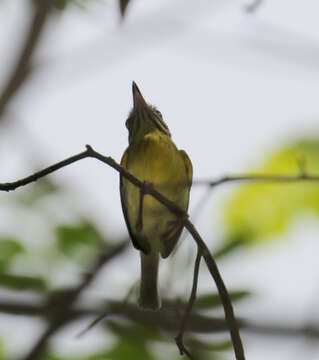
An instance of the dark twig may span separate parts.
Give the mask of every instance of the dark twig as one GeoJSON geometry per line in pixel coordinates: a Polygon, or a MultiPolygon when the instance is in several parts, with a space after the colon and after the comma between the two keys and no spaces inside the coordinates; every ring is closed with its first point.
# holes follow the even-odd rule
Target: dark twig
{"type": "Polygon", "coordinates": [[[190,297],[185,310],[182,320],[179,333],[178,334],[175,339],[177,345],[180,351],[181,355],[185,354],[189,357],[188,358],[192,360],[193,358],[191,354],[189,352],[185,347],[183,340],[184,334],[186,330],[187,323],[188,323],[192,308],[196,299],[197,290],[198,282],[199,269],[201,257],[202,256],[200,247],[198,246],[197,250],[197,254],[194,267],[193,283],[190,297]]]}
{"type": "Polygon", "coordinates": [[[36,181],[41,178],[58,170],[62,168],[75,162],[88,157],[88,151],[83,151],[85,152],[80,153],[55,164],[35,173],[32,175],[24,178],[20,180],[8,183],[4,183],[0,184],[0,191],[12,191],[18,188],[26,185],[36,181]]]}
{"type": "Polygon", "coordinates": [[[37,0],[35,7],[34,16],[19,56],[11,74],[0,96],[0,118],[7,106],[21,86],[29,73],[33,54],[38,44],[49,14],[53,4],[53,0],[37,0]]]}
{"type": "MultiPolygon", "coordinates": [[[[71,317],[71,321],[76,320],[82,317],[93,316],[100,314],[108,314],[139,323],[146,323],[150,326],[156,326],[166,331],[171,332],[179,331],[181,327],[172,320],[172,306],[176,306],[183,307],[188,305],[184,301],[180,304],[172,303],[167,307],[164,301],[163,309],[159,312],[150,313],[146,320],[144,312],[139,310],[135,304],[125,304],[121,301],[111,301],[104,304],[100,307],[83,307],[75,308],[73,304],[69,311],[71,317]]],[[[270,337],[300,337],[317,340],[319,339],[319,327],[315,325],[307,325],[295,326],[295,324],[279,323],[277,317],[275,321],[268,320],[268,324],[263,320],[256,323],[256,320],[242,319],[238,319],[238,324],[241,330],[251,334],[270,337]]],[[[45,304],[41,303],[31,304],[27,302],[7,300],[0,300],[0,313],[10,314],[20,316],[49,316],[51,309],[45,304]]],[[[211,333],[219,333],[227,331],[227,324],[224,319],[205,316],[193,311],[191,312],[189,319],[187,328],[193,332],[210,334],[211,333]]]]}
{"type": "Polygon", "coordinates": [[[62,299],[55,300],[58,304],[57,309],[53,316],[53,320],[48,326],[46,330],[38,340],[34,346],[30,351],[23,359],[26,360],[34,360],[38,359],[45,348],[49,338],[67,323],[71,318],[71,314],[70,310],[73,304],[78,298],[82,291],[89,286],[97,274],[105,264],[123,251],[128,246],[128,241],[123,241],[123,242],[104,252],[97,258],[90,272],[89,272],[84,275],[82,280],[77,287],[63,295],[62,299]]]}
{"type": "MultiPolygon", "coordinates": [[[[223,303],[226,319],[228,323],[237,360],[244,360],[244,354],[238,328],[234,315],[230,299],[226,288],[223,282],[215,262],[206,245],[193,225],[188,219],[188,214],[173,202],[154,189],[151,183],[147,185],[128,172],[125,168],[122,167],[110,157],[106,157],[96,152],[91,146],[86,145],[87,150],[49,167],[30,176],[18,181],[12,183],[0,184],[0,190],[4,190],[8,191],[35,181],[40,178],[81,159],[88,157],[95,158],[107,164],[120,173],[124,177],[135,185],[140,188],[144,187],[145,194],[150,194],[174,213],[177,215],[180,220],[192,235],[198,246],[201,248],[202,254],[209,269],[211,274],[215,281],[223,303]]],[[[53,325],[48,330],[48,332],[43,336],[45,343],[50,336],[52,329],[59,328],[61,324],[53,325]]],[[[34,358],[30,357],[24,360],[30,360],[34,358]]]]}
{"type": "MultiPolygon", "coordinates": [[[[10,183],[0,184],[0,190],[5,191],[9,191],[28,184],[61,168],[79,160],[89,157],[97,159],[110,166],[117,171],[124,177],[139,188],[144,187],[145,194],[151,195],[177,215],[180,220],[192,235],[197,244],[200,248],[203,256],[210,272],[215,281],[222,300],[226,318],[230,331],[232,341],[237,359],[244,360],[244,354],[242,345],[231,302],[227,290],[219,272],[216,264],[206,245],[202,239],[194,226],[188,219],[188,214],[186,213],[174,203],[155,190],[151,184],[145,185],[146,184],[135,177],[122,167],[110,157],[106,157],[95,151],[91,146],[87,145],[87,150],[49,167],[23,179],[10,183]]],[[[319,176],[303,173],[299,175],[248,175],[223,177],[214,181],[198,182],[197,183],[207,185],[211,187],[215,187],[226,182],[241,181],[286,182],[308,181],[319,182],[319,176]]]]}
{"type": "Polygon", "coordinates": [[[281,175],[277,174],[271,175],[253,174],[245,175],[238,175],[226,176],[219,178],[215,180],[200,180],[194,181],[193,185],[199,185],[208,186],[212,188],[217,187],[217,186],[231,182],[252,182],[273,183],[277,183],[282,184],[300,182],[319,182],[319,175],[306,173],[299,173],[294,175],[281,175]]]}
{"type": "Polygon", "coordinates": [[[217,265],[213,257],[210,252],[205,243],[200,236],[193,224],[187,219],[185,219],[184,224],[187,229],[192,235],[198,246],[201,250],[201,254],[204,258],[211,275],[215,281],[223,306],[227,323],[229,328],[232,341],[237,360],[243,360],[245,359],[243,347],[240,336],[237,322],[235,318],[233,309],[231,301],[226,287],[219,272],[217,265]]]}
{"type": "Polygon", "coordinates": [[[85,329],[80,332],[77,336],[79,338],[83,336],[94,327],[99,323],[106,318],[109,313],[110,312],[103,312],[103,313],[94,319],[85,329]]]}
{"type": "MultiPolygon", "coordinates": [[[[66,166],[85,158],[91,157],[100,160],[113,168],[135,185],[140,188],[144,187],[145,189],[144,194],[148,193],[166,206],[177,215],[185,215],[183,211],[174,203],[170,201],[154,189],[153,189],[152,184],[146,184],[149,186],[145,186],[145,183],[137,179],[117,163],[110,157],[106,157],[93,150],[91,146],[87,145],[87,150],[66,159],[44,169],[17,181],[4,183],[0,183],[0,191],[12,191],[18,188],[29,184],[66,166]]],[[[258,174],[242,175],[226,176],[212,180],[196,180],[193,182],[193,186],[199,185],[208,186],[213,188],[226,183],[233,182],[254,182],[277,183],[291,183],[307,181],[308,182],[319,182],[319,175],[304,173],[293,175],[264,175],[258,174]]]]}
{"type": "MultiPolygon", "coordinates": [[[[61,168],[75,162],[88,157],[97,159],[110,166],[117,171],[124,177],[135,185],[140,188],[144,188],[144,193],[149,194],[155,198],[178,216],[180,220],[192,235],[200,249],[211,274],[215,281],[220,294],[225,312],[225,316],[230,330],[232,341],[237,359],[244,360],[244,354],[242,345],[231,302],[227,290],[219,272],[216,264],[206,245],[202,239],[194,226],[188,219],[188,214],[186,213],[174,203],[155,190],[151,183],[147,185],[135,177],[122,167],[110,157],[106,157],[95,151],[91,146],[87,145],[87,150],[51,166],[23,179],[10,183],[0,184],[0,190],[5,191],[9,191],[28,184],[61,168]]],[[[309,181],[319,182],[319,176],[303,173],[299,175],[256,175],[225,177],[213,181],[205,182],[203,184],[215,187],[226,182],[237,181],[253,181],[276,182],[286,182],[309,181]]],[[[45,342],[51,334],[49,331],[44,337],[45,342]]],[[[60,327],[59,323],[56,327],[60,327]]],[[[196,182],[202,184],[203,182],[196,182]]]]}

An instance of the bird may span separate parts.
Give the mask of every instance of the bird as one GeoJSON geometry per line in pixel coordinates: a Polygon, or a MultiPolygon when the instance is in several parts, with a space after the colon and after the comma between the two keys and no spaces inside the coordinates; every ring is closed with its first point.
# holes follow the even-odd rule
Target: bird
{"type": "MultiPolygon", "coordinates": [[[[134,80],[132,84],[133,102],[133,107],[129,114],[125,124],[129,133],[129,145],[121,158],[121,166],[141,181],[151,184],[155,189],[186,212],[188,208],[193,172],[192,164],[186,152],[178,149],[172,140],[170,131],[163,119],[161,112],[155,107],[147,103],[134,80]]],[[[130,237],[135,248],[140,251],[141,265],[141,277],[138,303],[141,308],[147,310],[157,310],[162,306],[158,288],[158,272],[160,256],[165,259],[170,255],[179,239],[184,227],[181,219],[149,194],[141,195],[142,190],[120,174],[120,194],[123,213],[130,237]]]]}

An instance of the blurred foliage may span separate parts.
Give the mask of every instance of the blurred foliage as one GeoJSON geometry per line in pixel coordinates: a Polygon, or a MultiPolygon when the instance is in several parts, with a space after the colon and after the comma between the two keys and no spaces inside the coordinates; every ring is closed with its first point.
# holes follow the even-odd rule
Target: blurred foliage
{"type": "Polygon", "coordinates": [[[112,321],[108,321],[107,326],[118,339],[111,349],[104,355],[108,359],[117,360],[136,359],[151,360],[155,360],[152,354],[149,350],[147,346],[147,342],[151,340],[160,340],[161,338],[160,334],[153,328],[136,324],[123,324],[116,322],[112,321]]]}
{"type": "Polygon", "coordinates": [[[56,228],[55,233],[56,231],[57,246],[60,252],[65,255],[77,261],[81,262],[83,258],[91,258],[95,254],[97,250],[104,242],[103,237],[92,223],[85,219],[82,219],[79,224],[75,225],[61,225],[56,228]]]}
{"type": "Polygon", "coordinates": [[[8,273],[0,273],[0,286],[12,289],[19,290],[30,290],[43,291],[47,290],[47,286],[45,281],[43,278],[39,277],[35,277],[19,275],[16,275],[8,273]]]}
{"type": "Polygon", "coordinates": [[[16,256],[24,252],[24,248],[16,239],[8,238],[0,238],[0,272],[2,272],[8,269],[11,263],[16,256]]]}
{"type": "MultiPolygon", "coordinates": [[[[222,305],[221,302],[220,298],[218,293],[206,293],[208,294],[203,294],[198,296],[194,305],[194,309],[200,310],[211,309],[222,305]]],[[[248,291],[238,290],[240,291],[229,291],[229,295],[233,303],[247,298],[248,297],[252,294],[248,291]]]]}
{"type": "MultiPolygon", "coordinates": [[[[163,312],[152,313],[141,311],[136,304],[130,305],[130,311],[122,314],[115,309],[112,318],[104,321],[100,328],[105,334],[108,344],[92,351],[84,352],[71,356],[56,355],[54,346],[40,358],[44,360],[124,360],[128,359],[151,360],[158,360],[158,354],[153,346],[159,343],[164,354],[159,357],[164,359],[166,354],[173,354],[168,358],[178,360],[180,356],[174,342],[181,315],[189,296],[185,293],[185,298],[178,301],[168,301],[163,299],[163,312]],[[110,335],[113,341],[109,344],[110,335]]],[[[50,266],[54,270],[66,264],[75,262],[88,265],[98,254],[103,246],[107,243],[104,236],[94,223],[94,219],[90,219],[79,214],[77,209],[67,206],[72,215],[73,223],[62,223],[55,225],[56,217],[52,225],[52,209],[47,211],[42,206],[38,207],[38,202],[44,197],[50,203],[50,198],[54,199],[54,210],[58,206],[56,199],[65,213],[67,200],[61,186],[57,186],[47,178],[30,186],[22,192],[11,198],[16,205],[33,214],[41,210],[39,215],[43,220],[42,225],[54,231],[55,241],[48,244],[50,260],[50,266]]],[[[63,284],[62,288],[50,288],[50,272],[42,272],[41,262],[37,273],[42,276],[28,276],[15,274],[11,265],[17,256],[26,258],[30,255],[23,245],[23,236],[21,239],[7,238],[0,239],[0,258],[1,262],[0,277],[0,286],[8,288],[14,291],[28,290],[35,291],[45,299],[44,303],[46,307],[42,319],[51,322],[55,317],[57,312],[63,305],[63,300],[72,290],[72,286],[68,287],[63,284]]],[[[202,342],[199,331],[195,329],[194,333],[188,331],[185,342],[196,358],[213,360],[221,358],[219,354],[226,353],[231,349],[229,340],[217,342],[202,342]]],[[[212,309],[222,310],[221,302],[217,293],[199,293],[192,314],[202,316],[212,309]]],[[[243,301],[251,294],[247,290],[229,291],[232,301],[243,301]]],[[[122,299],[117,299],[118,309],[122,309],[124,304],[122,299]]],[[[112,302],[108,301],[102,304],[108,309],[112,302]]],[[[218,324],[224,321],[220,318],[218,324]]],[[[26,273],[30,272],[26,266],[26,273]]]]}
{"type": "MultiPolygon", "coordinates": [[[[262,241],[271,237],[282,234],[296,217],[298,215],[302,213],[311,213],[319,217],[319,184],[315,182],[271,183],[260,182],[241,184],[233,193],[226,207],[225,218],[225,222],[227,230],[227,241],[233,245],[223,247],[223,252],[219,251],[219,255],[237,245],[250,243],[250,244],[262,241]]],[[[266,160],[259,166],[252,171],[253,173],[275,175],[296,175],[306,171],[308,174],[319,174],[319,139],[309,139],[296,142],[288,145],[270,154],[266,160]]]]}

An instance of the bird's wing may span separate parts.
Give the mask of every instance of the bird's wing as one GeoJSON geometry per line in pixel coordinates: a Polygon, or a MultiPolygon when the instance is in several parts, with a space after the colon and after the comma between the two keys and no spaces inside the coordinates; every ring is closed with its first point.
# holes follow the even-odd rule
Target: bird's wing
{"type": "MultiPolygon", "coordinates": [[[[179,239],[183,229],[183,225],[180,225],[180,223],[177,219],[176,223],[176,227],[177,228],[173,229],[173,234],[174,235],[165,237],[166,233],[164,236],[163,241],[164,248],[161,250],[161,254],[162,258],[164,258],[168,257],[174,248],[179,239]]],[[[184,162],[186,170],[188,191],[187,204],[185,210],[186,211],[187,211],[189,202],[189,194],[192,183],[193,171],[192,164],[187,154],[184,150],[179,150],[180,153],[184,162]]]]}
{"type": "Polygon", "coordinates": [[[190,190],[192,183],[193,173],[193,169],[192,164],[187,154],[184,150],[181,150],[179,151],[184,161],[185,166],[187,174],[188,181],[189,183],[189,190],[190,190]]]}
{"type": "MultiPolygon", "coordinates": [[[[128,230],[130,236],[134,247],[139,250],[143,251],[146,255],[150,252],[150,248],[148,243],[146,242],[144,238],[140,238],[134,234],[131,228],[130,223],[128,218],[128,214],[126,205],[126,201],[125,187],[123,183],[123,178],[121,174],[120,176],[120,191],[121,203],[125,221],[127,226],[128,230]],[[143,244],[142,246],[140,245],[143,244]]],[[[125,168],[127,168],[127,167],[128,148],[124,153],[121,160],[121,166],[125,168]]]]}

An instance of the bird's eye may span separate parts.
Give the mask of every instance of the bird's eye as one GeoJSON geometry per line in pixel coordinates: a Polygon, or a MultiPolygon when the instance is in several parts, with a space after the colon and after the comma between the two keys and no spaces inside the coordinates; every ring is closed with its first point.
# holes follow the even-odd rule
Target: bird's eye
{"type": "Polygon", "coordinates": [[[162,117],[162,115],[160,111],[156,109],[154,109],[154,111],[161,119],[162,117]]]}
{"type": "Polygon", "coordinates": [[[126,121],[125,124],[126,128],[129,129],[131,120],[130,116],[126,121]]]}

